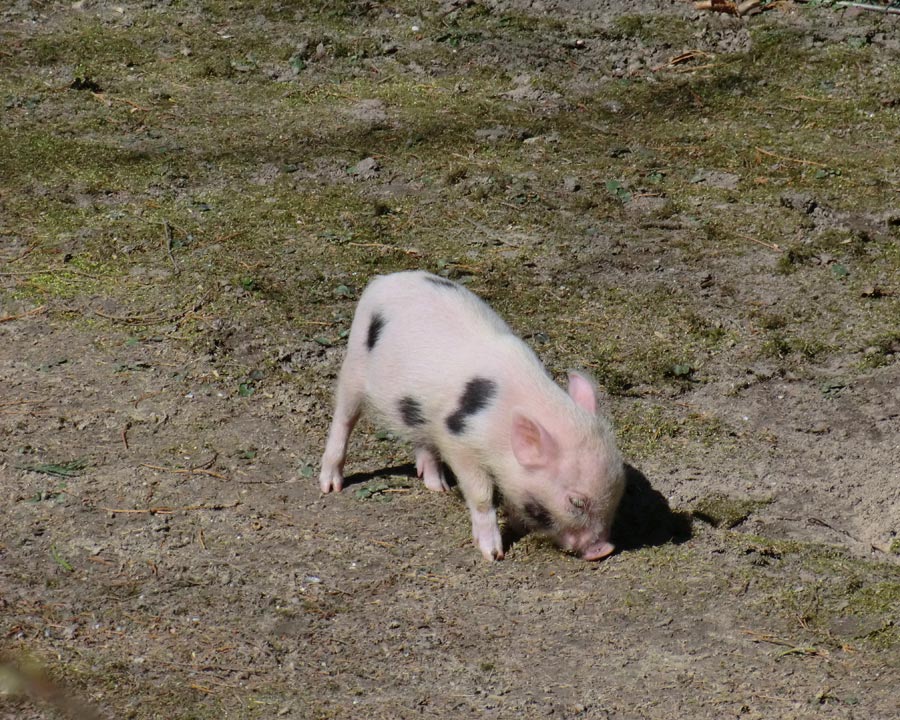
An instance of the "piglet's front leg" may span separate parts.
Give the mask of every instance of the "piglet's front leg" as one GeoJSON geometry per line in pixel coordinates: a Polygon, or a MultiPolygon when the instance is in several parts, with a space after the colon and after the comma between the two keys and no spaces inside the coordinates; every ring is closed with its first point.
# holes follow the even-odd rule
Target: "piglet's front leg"
{"type": "Polygon", "coordinates": [[[474,542],[488,561],[504,559],[502,539],[497,519],[497,511],[493,504],[494,489],[492,480],[488,472],[478,464],[466,458],[458,459],[450,464],[458,478],[460,486],[470,512],[474,542]]]}
{"type": "Polygon", "coordinates": [[[470,503],[469,507],[472,521],[473,535],[474,542],[487,560],[502,560],[504,556],[501,533],[498,525],[496,509],[492,507],[486,510],[475,508],[470,503]]]}
{"type": "Polygon", "coordinates": [[[334,414],[321,463],[320,480],[320,488],[323,493],[343,490],[343,471],[349,437],[360,416],[364,399],[364,359],[358,350],[351,346],[341,370],[336,395],[334,414]]]}

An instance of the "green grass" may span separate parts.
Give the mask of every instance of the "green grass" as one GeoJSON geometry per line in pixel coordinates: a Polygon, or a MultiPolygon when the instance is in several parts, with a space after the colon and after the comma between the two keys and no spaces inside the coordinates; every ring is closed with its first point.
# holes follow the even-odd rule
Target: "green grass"
{"type": "MultiPolygon", "coordinates": [[[[35,35],[16,54],[0,56],[0,92],[10,100],[9,121],[0,132],[0,172],[7,188],[4,223],[41,250],[25,259],[16,293],[69,300],[105,295],[130,303],[136,316],[155,306],[178,308],[201,287],[214,290],[208,310],[240,316],[253,308],[254,322],[288,322],[299,315],[348,317],[353,301],[333,294],[341,283],[358,291],[370,274],[421,266],[465,279],[530,339],[555,371],[586,366],[616,395],[640,387],[675,393],[715,377],[717,357],[736,350],[798,368],[825,361],[843,347],[863,354],[859,369],[891,363],[897,295],[861,296],[900,270],[900,235],[895,228],[818,227],[809,216],[778,201],[785,191],[806,193],[833,211],[871,212],[895,202],[900,114],[877,100],[900,82],[900,69],[875,65],[876,53],[864,43],[807,47],[803,33],[763,22],[752,25],[749,51],[696,59],[696,72],[663,71],[614,79],[579,91],[577,101],[541,106],[504,97],[519,73],[514,62],[541,56],[543,71],[531,77],[531,85],[567,96],[578,29],[565,20],[494,12],[475,2],[418,32],[363,4],[285,3],[261,11],[209,1],[191,18],[167,9],[135,11],[127,27],[86,14],[72,28],[35,35]],[[736,302],[741,284],[756,284],[779,272],[791,275],[791,290],[770,313],[736,302]],[[635,288],[590,271],[616,265],[616,259],[592,247],[591,232],[612,236],[628,253],[622,267],[637,267],[645,280],[635,288]],[[690,283],[723,258],[748,263],[744,277],[712,277],[726,299],[711,307],[690,283]],[[736,174],[737,188],[717,188],[695,180],[701,168],[736,174]],[[680,267],[678,281],[654,280],[647,268],[657,259],[680,267]],[[658,208],[636,221],[630,214],[631,200],[647,195],[661,199],[658,208]],[[368,156],[381,166],[374,182],[354,177],[349,169],[368,156]],[[354,114],[356,103],[380,101],[383,118],[354,114]],[[500,60],[487,67],[473,66],[472,57],[490,47],[500,60]],[[251,302],[214,289],[222,284],[247,290],[251,302]],[[69,78],[94,81],[102,93],[72,87],[69,78]],[[173,265],[166,249],[165,221],[174,228],[173,265]],[[494,141],[478,133],[497,126],[510,129],[494,141]],[[670,223],[675,229],[643,232],[639,224],[670,223]],[[578,178],[578,191],[563,190],[565,176],[578,178]],[[442,68],[440,72],[411,71],[411,63],[442,68]],[[43,78],[52,70],[56,85],[50,92],[43,78]]],[[[691,24],[626,13],[602,32],[602,36],[677,52],[690,38],[691,24]]],[[[651,424],[635,433],[635,447],[647,447],[673,432],[651,424]]]]}

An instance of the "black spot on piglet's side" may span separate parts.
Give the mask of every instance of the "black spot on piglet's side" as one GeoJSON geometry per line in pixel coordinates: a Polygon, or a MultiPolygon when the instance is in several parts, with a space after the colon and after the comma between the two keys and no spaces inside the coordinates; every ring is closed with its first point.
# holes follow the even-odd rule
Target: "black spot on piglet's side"
{"type": "Polygon", "coordinates": [[[401,399],[398,404],[399,410],[404,423],[408,426],[413,427],[421,425],[425,423],[425,418],[423,414],[422,407],[420,402],[408,396],[401,399]]]}
{"type": "Polygon", "coordinates": [[[372,318],[368,331],[366,343],[368,350],[371,351],[378,341],[382,329],[385,323],[383,316],[379,313],[375,313],[372,318]]]}
{"type": "Polygon", "coordinates": [[[528,497],[523,505],[523,512],[527,520],[533,527],[543,529],[550,529],[553,525],[553,517],[549,510],[533,497],[528,497]]]}
{"type": "Polygon", "coordinates": [[[458,285],[450,280],[445,278],[433,275],[427,275],[423,278],[427,281],[437,286],[447,288],[454,289],[458,288],[458,285]]]}
{"type": "Polygon", "coordinates": [[[484,378],[476,377],[466,383],[458,408],[446,420],[447,429],[452,433],[458,435],[464,432],[467,417],[478,412],[487,406],[496,393],[497,385],[494,381],[484,378]]]}

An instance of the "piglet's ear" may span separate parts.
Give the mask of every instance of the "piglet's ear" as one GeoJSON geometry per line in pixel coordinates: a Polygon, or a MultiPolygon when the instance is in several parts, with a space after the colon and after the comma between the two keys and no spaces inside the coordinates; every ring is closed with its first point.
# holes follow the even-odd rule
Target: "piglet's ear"
{"type": "Polygon", "coordinates": [[[575,371],[569,371],[568,376],[569,380],[568,389],[568,394],[577,405],[588,412],[595,415],[597,414],[597,392],[593,383],[587,376],[575,371]]]}
{"type": "Polygon", "coordinates": [[[559,447],[557,442],[541,424],[522,415],[516,413],[513,418],[511,437],[511,442],[513,453],[519,463],[527,469],[536,469],[546,467],[557,459],[559,454],[559,447]]]}

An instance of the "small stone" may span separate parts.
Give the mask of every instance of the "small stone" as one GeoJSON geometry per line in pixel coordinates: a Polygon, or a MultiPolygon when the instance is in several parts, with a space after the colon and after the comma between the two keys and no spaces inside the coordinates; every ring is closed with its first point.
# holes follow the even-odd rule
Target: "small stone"
{"type": "Polygon", "coordinates": [[[577,177],[573,176],[566,176],[563,180],[563,188],[565,192],[569,193],[573,193],[578,191],[583,187],[577,177]]]}
{"type": "Polygon", "coordinates": [[[505,126],[495,126],[495,127],[479,129],[475,133],[476,139],[493,144],[501,141],[515,138],[524,140],[528,136],[520,137],[524,132],[505,126]]]}
{"type": "Polygon", "coordinates": [[[377,160],[373,157],[367,157],[359,162],[348,170],[349,174],[356,176],[363,179],[369,179],[375,177],[380,169],[380,166],[377,160]]]}
{"type": "Polygon", "coordinates": [[[779,199],[780,203],[783,207],[800,211],[806,214],[810,214],[819,206],[814,198],[806,193],[794,192],[788,192],[781,195],[779,199]]]}
{"type": "Polygon", "coordinates": [[[601,103],[600,108],[603,110],[612,114],[618,114],[622,112],[624,108],[623,104],[621,102],[614,100],[609,100],[601,103]]]}
{"type": "Polygon", "coordinates": [[[733,190],[737,188],[741,178],[735,174],[726,172],[711,170],[699,169],[691,179],[690,182],[696,184],[704,184],[708,186],[723,189],[733,190]]]}

